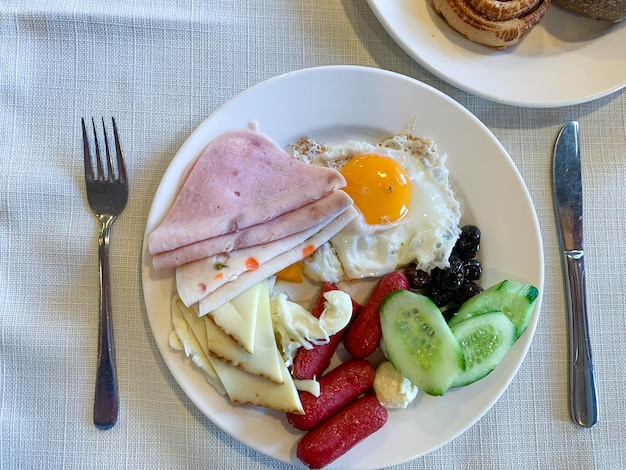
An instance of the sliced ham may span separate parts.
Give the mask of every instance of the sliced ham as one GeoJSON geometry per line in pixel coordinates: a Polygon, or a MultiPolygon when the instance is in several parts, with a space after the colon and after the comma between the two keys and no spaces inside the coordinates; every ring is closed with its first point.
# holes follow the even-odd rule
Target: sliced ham
{"type": "Polygon", "coordinates": [[[257,269],[247,271],[238,276],[235,280],[225,283],[199,301],[199,316],[203,316],[229,301],[252,286],[273,275],[284,268],[303,259],[325,243],[356,217],[358,213],[354,207],[350,207],[323,228],[305,241],[266,262],[259,265],[257,269]]]}
{"type": "Polygon", "coordinates": [[[174,268],[198,260],[252,246],[260,245],[295,234],[310,230],[313,227],[324,225],[352,205],[352,199],[343,191],[334,191],[320,199],[295,210],[281,215],[267,222],[248,227],[235,232],[222,235],[201,241],[172,250],[155,254],[153,258],[153,267],[158,270],[174,268]]]}
{"type": "Polygon", "coordinates": [[[214,291],[221,286],[235,279],[247,271],[255,270],[262,264],[266,263],[277,256],[301,244],[328,225],[326,221],[306,230],[266,243],[232,251],[201,259],[179,266],[176,270],[176,283],[179,296],[187,307],[199,301],[209,293],[214,291]]]}
{"type": "Polygon", "coordinates": [[[163,221],[149,237],[148,247],[151,254],[160,253],[267,222],[279,216],[307,205],[345,185],[345,178],[335,170],[309,165],[292,157],[266,136],[251,130],[244,129],[226,132],[215,139],[209,144],[189,172],[179,193],[163,221]]]}

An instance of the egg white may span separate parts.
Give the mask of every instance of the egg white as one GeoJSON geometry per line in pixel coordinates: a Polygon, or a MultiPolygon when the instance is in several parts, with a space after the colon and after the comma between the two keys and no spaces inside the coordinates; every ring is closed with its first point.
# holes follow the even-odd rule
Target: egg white
{"type": "MultiPolygon", "coordinates": [[[[373,225],[367,224],[362,216],[357,218],[331,239],[325,248],[323,257],[314,255],[305,261],[305,273],[315,280],[337,282],[343,279],[350,280],[381,276],[415,260],[419,268],[429,272],[436,267],[443,268],[447,266],[450,254],[460,233],[459,224],[461,216],[460,208],[449,182],[449,173],[445,165],[446,155],[438,153],[435,142],[402,134],[398,134],[375,145],[362,141],[350,141],[337,146],[309,145],[305,148],[316,149],[303,157],[312,164],[326,166],[339,170],[352,158],[363,153],[373,153],[392,158],[402,166],[408,174],[412,192],[407,214],[398,221],[387,224],[373,225]],[[342,268],[337,270],[337,262],[331,255],[335,256],[342,268]]],[[[303,158],[296,146],[294,155],[303,158]]]]}

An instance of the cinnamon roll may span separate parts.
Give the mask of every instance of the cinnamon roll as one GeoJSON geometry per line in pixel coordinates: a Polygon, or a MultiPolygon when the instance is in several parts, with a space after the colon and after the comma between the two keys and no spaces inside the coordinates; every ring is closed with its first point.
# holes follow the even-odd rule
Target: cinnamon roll
{"type": "Polygon", "coordinates": [[[436,11],[442,15],[449,25],[472,41],[494,48],[505,48],[517,43],[527,35],[543,18],[552,0],[433,0],[436,11]]]}

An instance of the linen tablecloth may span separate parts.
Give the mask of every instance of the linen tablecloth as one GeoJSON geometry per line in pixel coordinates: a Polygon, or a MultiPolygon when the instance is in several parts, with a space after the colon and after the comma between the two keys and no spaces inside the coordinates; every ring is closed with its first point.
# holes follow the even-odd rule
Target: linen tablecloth
{"type": "Polygon", "coordinates": [[[146,219],[156,188],[174,154],[194,128],[222,104],[249,87],[274,76],[305,67],[334,64],[357,64],[395,71],[430,84],[463,104],[490,128],[512,156],[530,191],[540,222],[545,254],[545,280],[542,312],[533,343],[516,377],[498,402],[471,429],[438,450],[396,468],[486,469],[525,468],[626,469],[626,372],[626,252],[626,92],[620,91],[591,103],[552,109],[529,109],[508,106],[472,96],[440,80],[418,65],[392,40],[363,0],[267,0],[259,3],[216,0],[71,1],[3,0],[0,4],[0,330],[0,469],[102,468],[233,469],[285,469],[291,467],[252,450],[225,434],[196,409],[173,379],[155,346],[143,303],[140,270],[140,253],[146,219]],[[572,424],[568,414],[565,305],[561,261],[555,232],[550,181],[551,152],[559,127],[569,119],[579,120],[582,131],[588,305],[600,410],[600,423],[587,430],[572,424]],[[121,408],[118,424],[109,431],[98,431],[91,422],[96,358],[98,297],[97,224],[88,208],[84,188],[80,122],[81,116],[115,116],[119,125],[131,186],[128,206],[113,228],[111,257],[114,328],[121,408]]]}

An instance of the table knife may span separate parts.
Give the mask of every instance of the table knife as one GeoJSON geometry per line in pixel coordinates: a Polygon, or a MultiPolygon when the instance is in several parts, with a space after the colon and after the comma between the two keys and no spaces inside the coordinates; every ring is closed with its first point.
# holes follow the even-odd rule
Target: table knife
{"type": "Polygon", "coordinates": [[[569,385],[570,399],[570,413],[574,422],[584,427],[590,427],[597,423],[598,417],[597,394],[595,384],[589,333],[586,300],[583,240],[583,198],[580,153],[580,134],[578,121],[569,121],[561,130],[556,141],[553,158],[553,191],[554,205],[565,274],[565,287],[567,296],[568,344],[569,385]]]}

